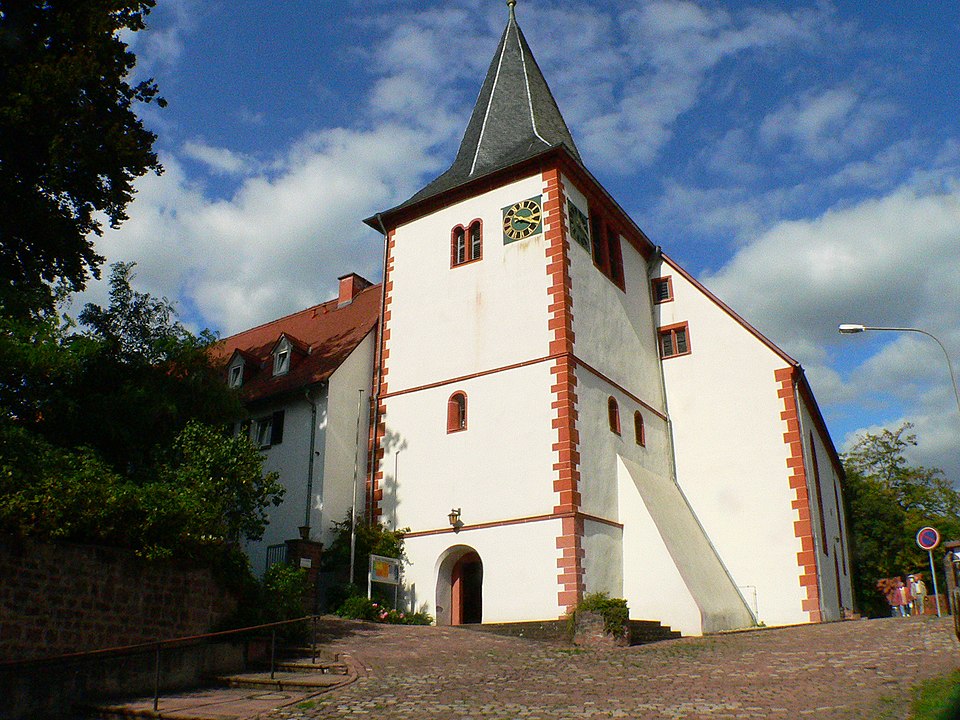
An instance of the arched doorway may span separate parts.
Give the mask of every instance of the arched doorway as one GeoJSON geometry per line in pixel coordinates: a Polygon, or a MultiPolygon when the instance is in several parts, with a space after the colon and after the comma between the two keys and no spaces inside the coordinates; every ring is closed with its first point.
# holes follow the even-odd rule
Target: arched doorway
{"type": "Polygon", "coordinates": [[[437,625],[456,625],[481,623],[483,615],[482,604],[483,564],[479,554],[469,546],[460,545],[451,548],[446,552],[439,563],[438,570],[436,603],[437,625]]]}

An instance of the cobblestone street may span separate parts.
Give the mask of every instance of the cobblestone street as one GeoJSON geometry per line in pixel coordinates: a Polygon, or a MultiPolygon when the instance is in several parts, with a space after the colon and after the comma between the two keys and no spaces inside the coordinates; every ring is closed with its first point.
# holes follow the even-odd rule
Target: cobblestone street
{"type": "Polygon", "coordinates": [[[359,678],[353,685],[268,715],[279,720],[341,717],[400,718],[528,718],[532,719],[591,718],[906,718],[910,686],[960,668],[960,649],[950,618],[894,618],[764,630],[700,638],[689,638],[609,651],[586,650],[533,641],[495,636],[457,628],[387,626],[355,623],[349,633],[326,644],[325,651],[348,654],[361,669],[359,678]]]}

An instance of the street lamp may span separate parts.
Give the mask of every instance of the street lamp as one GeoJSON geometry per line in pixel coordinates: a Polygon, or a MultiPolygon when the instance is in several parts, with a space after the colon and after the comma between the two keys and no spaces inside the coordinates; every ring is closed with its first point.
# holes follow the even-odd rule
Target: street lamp
{"type": "Polygon", "coordinates": [[[946,359],[957,403],[958,411],[960,413],[960,391],[958,387],[951,360],[944,345],[937,337],[930,333],[921,329],[905,327],[876,327],[866,326],[859,324],[841,324],[837,327],[840,334],[854,334],[861,333],[865,331],[880,331],[911,332],[923,334],[933,339],[940,347],[943,352],[946,359]]]}

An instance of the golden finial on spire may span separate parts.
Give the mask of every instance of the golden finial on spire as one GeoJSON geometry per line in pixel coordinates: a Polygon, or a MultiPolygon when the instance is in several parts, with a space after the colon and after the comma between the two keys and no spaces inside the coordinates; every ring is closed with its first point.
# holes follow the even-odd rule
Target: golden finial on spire
{"type": "Polygon", "coordinates": [[[507,4],[509,8],[510,18],[511,20],[515,20],[515,8],[517,0],[507,0],[507,4]]]}

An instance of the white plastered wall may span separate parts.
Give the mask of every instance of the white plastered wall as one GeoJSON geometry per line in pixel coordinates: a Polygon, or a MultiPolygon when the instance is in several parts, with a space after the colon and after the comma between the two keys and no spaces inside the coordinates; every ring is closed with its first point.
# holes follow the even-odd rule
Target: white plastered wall
{"type": "Polygon", "coordinates": [[[387,405],[382,486],[384,497],[381,507],[383,520],[389,527],[408,527],[416,531],[444,528],[451,508],[461,508],[463,522],[469,525],[551,514],[557,498],[553,488],[555,454],[551,449],[557,433],[551,426],[551,363],[545,362],[391,397],[387,405]],[[462,391],[467,395],[467,430],[448,433],[446,422],[447,402],[452,393],[462,391]]]}
{"type": "Polygon", "coordinates": [[[501,209],[518,201],[543,194],[543,182],[538,174],[441,209],[395,229],[390,279],[393,285],[390,301],[388,379],[390,393],[547,356],[551,334],[547,326],[547,293],[548,281],[543,233],[504,246],[501,209]],[[483,240],[482,260],[450,268],[451,231],[458,225],[467,226],[476,219],[482,220],[483,240]]]}
{"type": "MultiPolygon", "coordinates": [[[[259,406],[252,413],[255,427],[257,417],[264,417],[280,410],[284,410],[284,424],[283,439],[281,443],[262,450],[264,457],[264,472],[277,472],[281,483],[286,491],[281,505],[267,507],[268,524],[261,541],[247,543],[245,549],[254,572],[259,575],[265,571],[267,548],[299,537],[298,527],[304,524],[307,502],[307,482],[310,441],[311,408],[305,397],[290,396],[281,403],[259,406]]],[[[326,393],[322,389],[317,394],[318,418],[325,417],[326,393]]],[[[324,435],[323,424],[318,424],[317,443],[321,445],[324,435]]],[[[318,467],[315,471],[315,487],[320,470],[318,467]]]]}
{"type": "Polygon", "coordinates": [[[327,412],[323,447],[315,465],[311,522],[311,538],[329,545],[333,538],[332,523],[343,521],[353,503],[354,476],[356,471],[356,507],[359,513],[365,512],[364,493],[367,464],[367,447],[370,423],[370,393],[372,384],[376,333],[372,330],[329,378],[326,408],[327,412]],[[359,408],[359,444],[357,435],[358,403],[362,394],[362,403],[359,408]]]}
{"type": "Polygon", "coordinates": [[[797,558],[802,546],[793,529],[799,513],[790,506],[796,495],[789,485],[787,466],[788,448],[782,439],[787,427],[780,415],[784,408],[774,373],[787,362],[665,261],[653,276],[671,276],[675,300],[657,305],[655,311],[660,327],[688,321],[690,354],[663,360],[663,371],[673,432],[678,482],[744,597],[757,597],[758,619],[770,626],[806,622],[810,619],[801,606],[804,597],[797,558]]]}
{"type": "Polygon", "coordinates": [[[484,623],[533,621],[559,618],[563,610],[558,604],[556,560],[561,556],[556,547],[556,539],[561,532],[560,519],[534,522],[408,538],[405,547],[410,563],[404,567],[405,598],[409,608],[428,612],[435,617],[445,615],[444,610],[438,613],[436,600],[438,576],[442,560],[451,549],[464,547],[477,551],[483,564],[482,598],[484,623]]]}
{"type": "MultiPolygon", "coordinates": [[[[608,279],[594,264],[589,252],[571,239],[569,244],[570,274],[572,290],[573,331],[576,337],[574,351],[578,358],[631,392],[653,408],[663,412],[662,388],[657,347],[650,308],[651,298],[647,276],[647,261],[629,243],[621,239],[625,284],[625,292],[608,279]]],[[[564,176],[563,183],[568,198],[587,216],[590,205],[570,179],[564,176]]]]}

